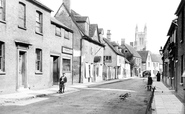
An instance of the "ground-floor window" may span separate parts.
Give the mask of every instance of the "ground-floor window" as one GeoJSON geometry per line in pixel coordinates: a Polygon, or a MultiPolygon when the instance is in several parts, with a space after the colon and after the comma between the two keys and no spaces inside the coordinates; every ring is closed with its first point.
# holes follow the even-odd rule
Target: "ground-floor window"
{"type": "Polygon", "coordinates": [[[42,72],[42,50],[40,49],[36,49],[36,71],[42,72]]]}
{"type": "Polygon", "coordinates": [[[71,59],[69,59],[63,58],[63,71],[66,72],[70,72],[71,70],[71,59]]]}
{"type": "Polygon", "coordinates": [[[0,71],[3,72],[5,71],[5,47],[4,42],[0,42],[0,71]]]}

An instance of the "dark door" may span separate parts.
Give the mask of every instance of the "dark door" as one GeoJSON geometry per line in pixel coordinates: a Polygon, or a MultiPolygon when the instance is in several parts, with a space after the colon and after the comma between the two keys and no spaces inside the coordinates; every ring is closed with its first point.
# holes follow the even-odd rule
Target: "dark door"
{"type": "Polygon", "coordinates": [[[51,74],[53,78],[53,85],[57,85],[59,81],[59,57],[55,57],[51,56],[50,58],[51,64],[51,74]]]}

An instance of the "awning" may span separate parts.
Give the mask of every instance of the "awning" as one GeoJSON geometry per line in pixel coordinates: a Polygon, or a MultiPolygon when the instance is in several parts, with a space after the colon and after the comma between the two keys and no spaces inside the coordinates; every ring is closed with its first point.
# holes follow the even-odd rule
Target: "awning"
{"type": "Polygon", "coordinates": [[[94,59],[94,63],[100,62],[101,60],[101,56],[95,56],[94,59]]]}

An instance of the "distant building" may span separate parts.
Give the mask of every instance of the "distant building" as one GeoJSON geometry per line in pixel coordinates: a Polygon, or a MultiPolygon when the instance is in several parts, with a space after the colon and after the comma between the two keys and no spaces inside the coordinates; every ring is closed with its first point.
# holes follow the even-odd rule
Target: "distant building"
{"type": "Polygon", "coordinates": [[[135,40],[133,44],[133,42],[129,43],[132,45],[130,46],[133,46],[136,51],[145,51],[146,50],[147,40],[147,28],[145,24],[144,31],[143,32],[139,32],[138,30],[138,26],[136,24],[135,35],[135,40]]]}

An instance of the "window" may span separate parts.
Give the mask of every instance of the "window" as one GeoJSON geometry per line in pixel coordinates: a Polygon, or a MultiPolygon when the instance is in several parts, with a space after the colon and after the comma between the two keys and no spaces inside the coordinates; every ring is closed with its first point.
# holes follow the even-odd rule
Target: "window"
{"type": "Polygon", "coordinates": [[[42,13],[38,11],[36,11],[36,33],[42,33],[43,32],[42,29],[42,13]]]}
{"type": "Polygon", "coordinates": [[[0,20],[3,20],[4,22],[5,18],[5,0],[0,0],[0,20]]]}
{"type": "MultiPolygon", "coordinates": [[[[182,8],[182,13],[181,26],[181,31],[184,31],[184,8],[182,8]]],[[[183,42],[184,32],[181,32],[181,37],[180,42],[183,42]]]]}
{"type": "Polygon", "coordinates": [[[68,31],[65,31],[64,38],[69,39],[69,35],[68,31]]]}
{"type": "Polygon", "coordinates": [[[56,26],[55,29],[55,35],[60,36],[61,36],[61,28],[60,28],[56,26]]]}
{"type": "Polygon", "coordinates": [[[107,62],[111,62],[112,60],[111,56],[104,56],[104,61],[107,62]]]}
{"type": "Polygon", "coordinates": [[[71,71],[71,60],[69,59],[63,59],[63,71],[67,72],[71,71]]]}
{"type": "Polygon", "coordinates": [[[42,72],[42,50],[40,49],[36,49],[36,71],[42,72]]]}
{"type": "Polygon", "coordinates": [[[5,70],[5,46],[3,42],[0,42],[0,72],[4,72],[5,70]]]}
{"type": "Polygon", "coordinates": [[[24,6],[26,5],[20,2],[19,3],[19,25],[18,26],[22,28],[26,28],[26,8],[25,10],[26,7],[24,6]]]}
{"type": "Polygon", "coordinates": [[[183,83],[183,77],[182,76],[184,68],[183,67],[184,59],[182,54],[181,56],[181,78],[180,83],[183,83]]]}

